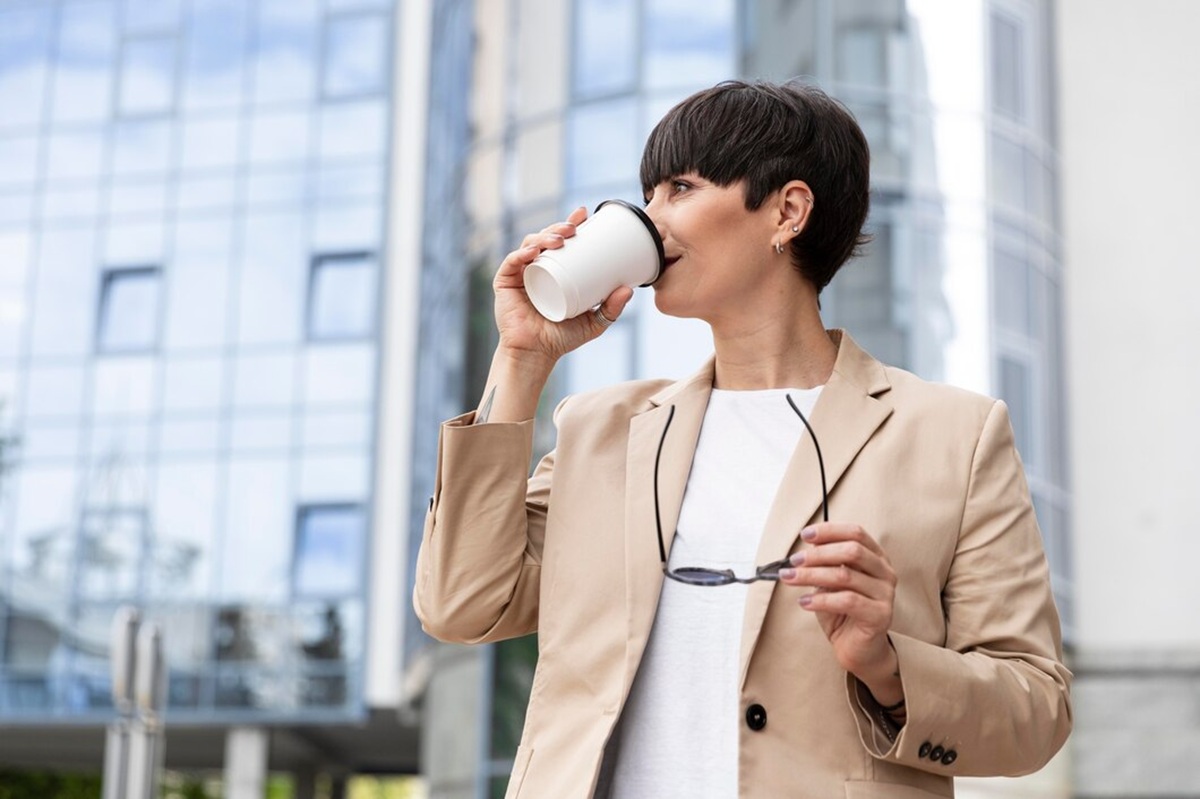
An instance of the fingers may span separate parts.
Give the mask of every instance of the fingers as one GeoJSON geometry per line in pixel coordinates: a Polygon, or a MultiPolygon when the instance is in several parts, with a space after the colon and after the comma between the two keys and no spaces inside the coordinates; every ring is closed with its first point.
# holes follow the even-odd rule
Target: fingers
{"type": "Polygon", "coordinates": [[[552,224],[538,232],[529,234],[524,237],[519,248],[509,253],[501,263],[494,280],[494,288],[509,288],[520,287],[524,269],[544,250],[561,248],[566,239],[574,236],[578,225],[587,218],[586,208],[580,207],[568,215],[567,221],[552,224]]]}
{"type": "Polygon", "coordinates": [[[626,286],[620,286],[611,293],[598,308],[598,312],[602,315],[603,319],[597,318],[593,313],[592,317],[593,323],[601,328],[606,328],[620,316],[626,306],[633,296],[633,288],[626,286]]]}
{"type": "Polygon", "coordinates": [[[804,596],[801,604],[812,609],[856,615],[867,610],[870,603],[884,603],[889,617],[898,577],[878,542],[858,525],[842,523],[823,523],[803,530],[802,537],[809,546],[791,556],[792,569],[781,571],[781,581],[791,585],[816,588],[817,592],[804,596]]]}

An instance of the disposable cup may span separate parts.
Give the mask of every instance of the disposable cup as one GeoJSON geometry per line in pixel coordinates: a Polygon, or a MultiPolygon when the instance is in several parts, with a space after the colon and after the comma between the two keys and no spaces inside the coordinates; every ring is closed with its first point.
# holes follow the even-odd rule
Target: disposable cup
{"type": "Polygon", "coordinates": [[[649,286],[657,280],[665,264],[663,243],[654,224],[640,207],[621,200],[606,200],[598,205],[594,213],[578,227],[575,236],[566,239],[563,247],[542,252],[524,271],[524,285],[531,302],[540,314],[551,321],[558,322],[580,315],[595,307],[619,286],[649,286]]]}

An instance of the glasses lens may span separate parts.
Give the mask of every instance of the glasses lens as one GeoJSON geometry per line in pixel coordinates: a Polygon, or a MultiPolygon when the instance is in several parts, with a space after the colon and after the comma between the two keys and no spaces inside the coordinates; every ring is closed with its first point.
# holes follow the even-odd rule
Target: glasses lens
{"type": "Polygon", "coordinates": [[[729,584],[736,581],[735,577],[730,571],[720,571],[693,567],[676,569],[670,572],[671,576],[683,582],[695,585],[715,586],[729,584]]]}

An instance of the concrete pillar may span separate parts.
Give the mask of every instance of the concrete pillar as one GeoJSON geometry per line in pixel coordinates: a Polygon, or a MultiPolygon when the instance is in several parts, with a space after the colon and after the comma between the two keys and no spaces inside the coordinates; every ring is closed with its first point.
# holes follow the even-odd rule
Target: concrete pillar
{"type": "Polygon", "coordinates": [[[226,740],[224,773],[225,799],[264,799],[266,786],[269,734],[265,728],[237,727],[229,729],[226,740]]]}

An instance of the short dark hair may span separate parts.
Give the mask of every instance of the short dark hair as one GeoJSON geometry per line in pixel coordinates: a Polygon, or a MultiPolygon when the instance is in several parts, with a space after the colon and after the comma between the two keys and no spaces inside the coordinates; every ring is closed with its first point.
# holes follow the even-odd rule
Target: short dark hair
{"type": "Polygon", "coordinates": [[[651,132],[642,155],[640,178],[644,192],[650,193],[662,181],[691,171],[723,187],[745,179],[745,208],[756,211],[771,193],[792,180],[804,180],[812,190],[815,202],[804,230],[791,241],[792,256],[801,273],[820,292],[848,259],[856,255],[869,238],[863,231],[869,208],[869,148],[864,134],[848,109],[817,87],[797,81],[778,84],[763,82],[726,81],[690,96],[672,108],[651,132]]]}

